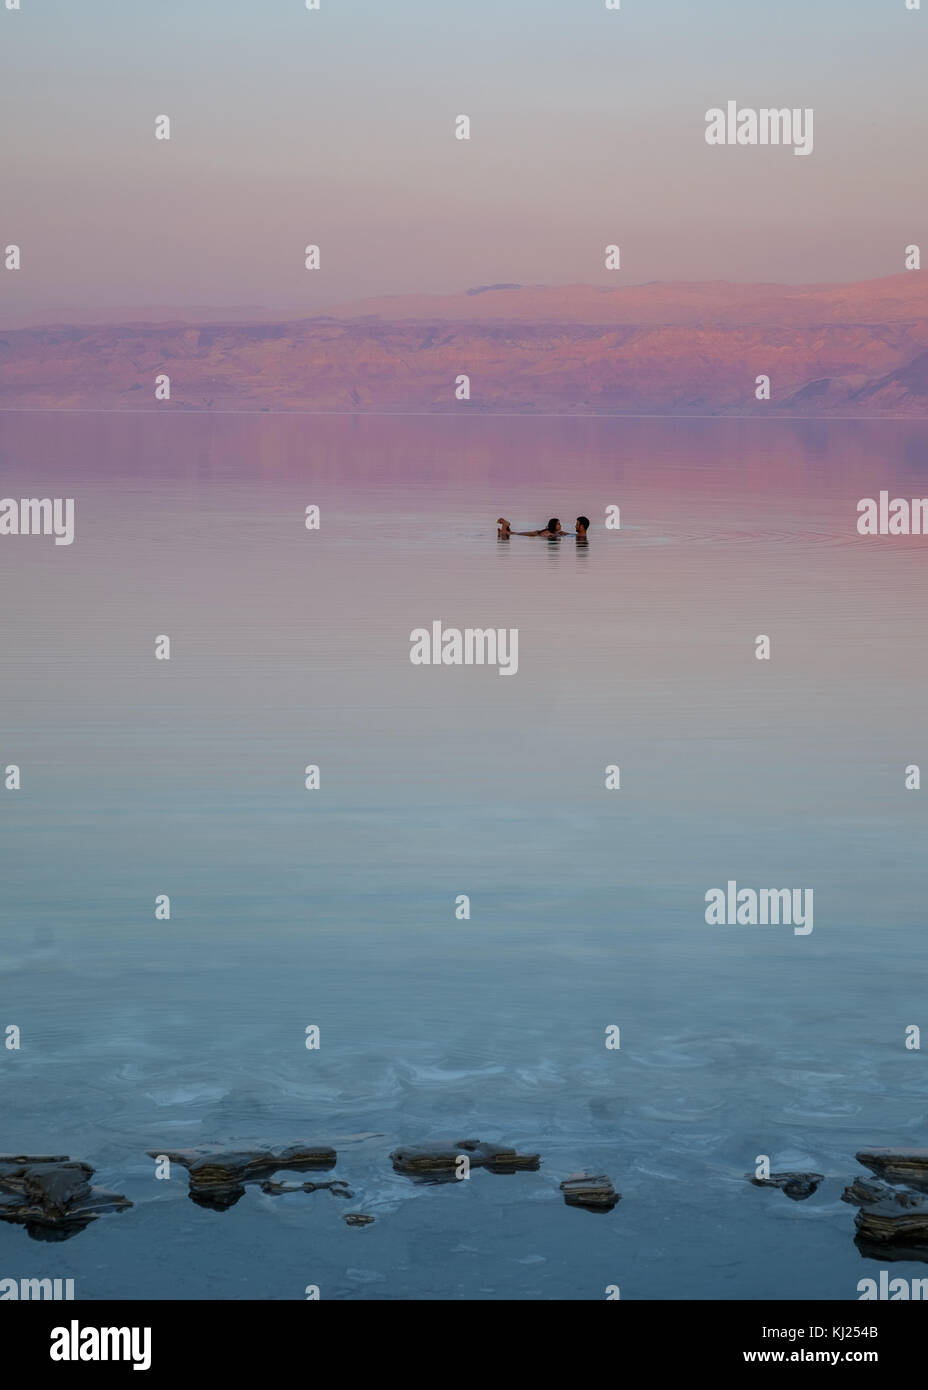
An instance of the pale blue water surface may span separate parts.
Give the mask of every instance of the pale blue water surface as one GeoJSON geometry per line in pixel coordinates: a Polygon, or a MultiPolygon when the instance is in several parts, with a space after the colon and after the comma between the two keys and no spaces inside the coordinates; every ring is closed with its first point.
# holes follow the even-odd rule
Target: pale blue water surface
{"type": "MultiPolygon", "coordinates": [[[[853,1209],[838,1199],[863,1145],[926,1143],[926,1052],[905,1049],[906,1026],[926,1027],[926,793],[904,790],[904,767],[927,764],[925,538],[858,538],[856,501],[879,492],[928,495],[928,427],[915,424],[28,414],[0,416],[0,494],[75,497],[77,538],[70,548],[37,536],[1,540],[0,764],[22,766],[22,791],[1,791],[0,1027],[20,1026],[22,1049],[0,1051],[3,1151],[70,1153],[135,1204],[57,1245],[0,1224],[0,1277],[74,1277],[78,1298],[301,1299],[311,1283],[328,1299],[600,1299],[616,1283],[624,1299],[857,1298],[857,1280],[881,1268],[854,1248],[853,1209]],[[226,1213],[188,1201],[186,1173],[158,1182],[147,1149],[332,1137],[352,1202],[321,1192],[271,1198],[254,1186],[226,1213]],[[497,1140],[542,1153],[541,1170],[430,1187],[393,1173],[387,1154],[398,1144],[443,1137],[497,1140]],[[519,671],[411,666],[409,632],[432,623],[519,628],[519,671]],[[815,930],[706,926],[704,892],[732,878],[741,886],[813,888],[815,930]],[[608,1216],[565,1207],[557,1183],[581,1168],[609,1174],[624,1197],[608,1216]],[[763,1152],[780,1168],[815,1168],[827,1181],[804,1203],[743,1180],[763,1152]],[[498,514],[525,528],[582,512],[593,518],[590,546],[495,536],[498,514]],[[340,1218],[354,1209],[375,1215],[374,1226],[353,1230],[340,1218]],[[171,921],[154,921],[158,893],[171,895],[171,921]],[[756,635],[771,636],[772,661],[754,659],[756,635]],[[156,635],[171,636],[171,661],[154,660],[156,635]],[[621,791],[604,790],[606,765],[621,766],[621,791]],[[320,791],[303,788],[308,763],[321,767],[320,791]],[[307,505],[321,507],[321,530],[304,529],[307,505]],[[621,506],[620,531],[603,528],[608,505],[621,506]],[[456,895],[470,895],[470,920],[455,918],[456,895]],[[321,1027],[319,1051],[303,1046],[308,1024],[321,1027]],[[620,1025],[621,1050],[605,1049],[608,1025],[620,1025]]],[[[915,1260],[893,1265],[896,1274],[925,1275],[915,1260]]]]}

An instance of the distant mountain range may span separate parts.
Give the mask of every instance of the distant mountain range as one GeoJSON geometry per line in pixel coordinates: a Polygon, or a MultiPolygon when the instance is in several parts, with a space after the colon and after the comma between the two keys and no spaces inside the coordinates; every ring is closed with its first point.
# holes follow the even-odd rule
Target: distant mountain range
{"type": "Polygon", "coordinates": [[[727,283],[657,283],[626,287],[493,285],[445,296],[395,296],[336,307],[321,316],[294,318],[271,310],[209,311],[212,321],[191,322],[190,310],[127,311],[125,322],[72,322],[0,329],[0,407],[155,408],[155,375],[169,375],[172,398],[158,409],[475,411],[928,416],[928,278],[916,271],[879,280],[802,286],[727,283]],[[755,400],[755,378],[770,377],[771,400],[755,400]],[[462,374],[470,378],[470,400],[456,400],[455,382],[462,374]]]}

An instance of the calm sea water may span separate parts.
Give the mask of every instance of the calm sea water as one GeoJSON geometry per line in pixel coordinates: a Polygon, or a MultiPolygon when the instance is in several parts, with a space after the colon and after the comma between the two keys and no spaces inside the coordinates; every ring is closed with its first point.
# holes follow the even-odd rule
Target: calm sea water
{"type": "Polygon", "coordinates": [[[302,1299],[307,1283],[334,1299],[600,1299],[611,1283],[627,1298],[857,1298],[856,1281],[881,1267],[853,1246],[853,1209],[838,1199],[862,1145],[926,1143],[927,1052],[905,1050],[906,1025],[926,1026],[926,793],[904,790],[905,765],[928,767],[925,538],[858,538],[855,507],[862,496],[928,494],[928,429],[917,424],[65,414],[0,416],[0,494],[75,497],[76,543],[11,537],[1,542],[0,764],[21,764],[23,790],[1,793],[0,1024],[22,1028],[21,1051],[0,1050],[3,1150],[71,1153],[136,1204],[53,1246],[0,1224],[0,1277],[74,1277],[78,1297],[302,1299]],[[157,1182],[146,1149],[333,1137],[350,1204],[322,1192],[272,1198],[253,1188],[227,1213],[189,1202],[185,1173],[157,1182]],[[394,1174],[386,1156],[395,1145],[442,1137],[495,1139],[542,1153],[541,1171],[426,1187],[394,1174]],[[432,623],[519,628],[519,672],[411,666],[409,632],[432,623]],[[727,883],[814,889],[814,930],[706,926],[704,893],[727,883]],[[743,1180],[757,1156],[827,1174],[816,1195],[800,1204],[743,1180]],[[557,1182],[581,1168],[611,1175],[624,1200],[606,1217],[564,1206],[557,1182]],[[589,546],[495,536],[498,514],[522,529],[581,513],[594,519],[589,546]],[[347,1228],[345,1210],[374,1214],[373,1227],[347,1228]],[[153,920],[158,893],[171,895],[171,922],[153,920]],[[604,790],[605,766],[621,766],[621,791],[604,790]],[[154,660],[156,635],[171,636],[171,661],[154,660]],[[756,635],[771,637],[772,661],[754,659],[756,635]],[[321,790],[303,789],[308,763],[321,766],[321,790]],[[621,531],[603,529],[606,506],[621,507],[621,531]],[[456,895],[471,896],[470,921],[455,919],[456,895]],[[321,530],[304,529],[307,505],[321,507],[321,530]],[[308,1024],[322,1028],[318,1052],[303,1046],[308,1024]],[[621,1027],[621,1050],[603,1046],[610,1024],[621,1027]]]}

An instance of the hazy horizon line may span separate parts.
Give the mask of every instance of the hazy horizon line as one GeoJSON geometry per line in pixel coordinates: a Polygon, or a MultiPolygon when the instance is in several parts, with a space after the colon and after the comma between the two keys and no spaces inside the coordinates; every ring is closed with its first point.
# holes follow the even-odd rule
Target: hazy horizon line
{"type": "Polygon", "coordinates": [[[792,291],[817,292],[885,286],[916,276],[916,284],[920,271],[901,271],[890,275],[857,279],[794,281],[732,279],[727,278],[629,281],[619,285],[605,285],[587,281],[547,282],[499,282],[463,287],[452,291],[392,290],[351,300],[342,300],[314,311],[275,304],[177,304],[152,305],[74,303],[45,308],[0,311],[0,330],[13,331],[20,329],[65,326],[127,326],[139,323],[166,324],[182,321],[201,323],[222,322],[231,323],[301,321],[329,318],[371,317],[363,312],[363,306],[385,302],[414,301],[445,302],[503,292],[526,292],[564,293],[572,290],[596,296],[615,296],[635,290],[658,289],[689,291],[719,287],[730,288],[734,293],[763,290],[787,294],[792,291]],[[352,316],[352,308],[362,311],[352,316]]]}

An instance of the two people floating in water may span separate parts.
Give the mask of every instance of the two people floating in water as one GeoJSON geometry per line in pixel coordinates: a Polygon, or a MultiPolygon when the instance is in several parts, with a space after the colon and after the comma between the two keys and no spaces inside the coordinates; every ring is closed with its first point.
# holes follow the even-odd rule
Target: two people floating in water
{"type": "Polygon", "coordinates": [[[522,532],[512,531],[509,522],[505,518],[499,517],[497,522],[499,539],[507,539],[512,535],[557,539],[574,535],[579,540],[586,540],[590,522],[586,516],[578,516],[576,520],[576,528],[574,532],[565,531],[561,526],[560,520],[556,517],[549,520],[545,528],[522,532]]]}

